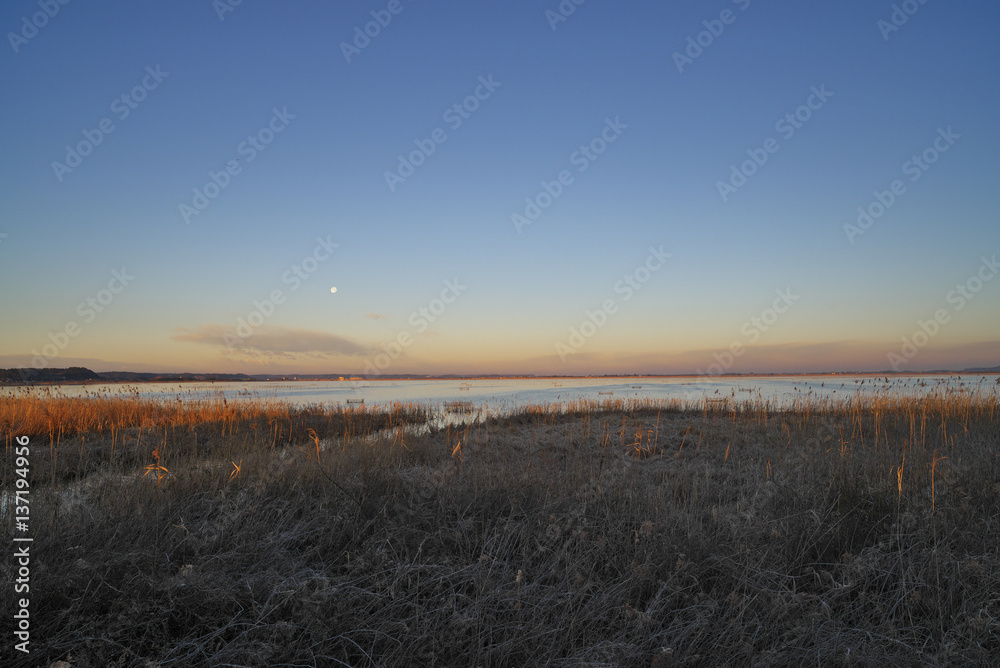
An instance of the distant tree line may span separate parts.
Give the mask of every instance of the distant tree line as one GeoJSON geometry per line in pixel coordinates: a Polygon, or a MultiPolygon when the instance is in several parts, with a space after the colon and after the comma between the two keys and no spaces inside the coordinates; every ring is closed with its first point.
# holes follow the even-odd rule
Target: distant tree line
{"type": "Polygon", "coordinates": [[[31,382],[74,382],[92,380],[102,380],[101,376],[92,370],[82,367],[70,367],[68,368],[44,368],[40,369],[34,368],[20,368],[0,369],[0,382],[14,383],[31,382]]]}

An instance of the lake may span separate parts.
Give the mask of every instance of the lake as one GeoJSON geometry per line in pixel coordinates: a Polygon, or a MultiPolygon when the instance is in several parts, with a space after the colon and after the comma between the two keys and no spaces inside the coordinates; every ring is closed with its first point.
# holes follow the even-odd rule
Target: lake
{"type": "Polygon", "coordinates": [[[282,400],[298,405],[362,403],[366,405],[382,405],[394,402],[411,402],[436,406],[455,401],[472,402],[476,408],[488,411],[505,411],[531,404],[564,403],[576,400],[601,400],[610,399],[695,400],[728,398],[734,400],[763,399],[785,406],[796,400],[843,399],[859,393],[885,393],[903,396],[957,392],[1000,392],[1000,377],[996,374],[936,374],[899,376],[837,375],[792,376],[597,378],[559,378],[440,380],[377,380],[159,383],[124,384],[110,383],[0,388],[1,393],[53,391],[68,396],[85,396],[89,394],[128,394],[167,400],[200,400],[222,397],[235,401],[251,399],[282,400]]]}

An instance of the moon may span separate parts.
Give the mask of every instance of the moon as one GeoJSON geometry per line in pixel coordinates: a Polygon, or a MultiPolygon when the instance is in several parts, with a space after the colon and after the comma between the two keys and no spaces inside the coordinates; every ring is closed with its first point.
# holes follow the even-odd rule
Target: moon
{"type": "Polygon", "coordinates": [[[331,287],[330,292],[332,293],[336,293],[337,291],[337,287],[331,287]]]}

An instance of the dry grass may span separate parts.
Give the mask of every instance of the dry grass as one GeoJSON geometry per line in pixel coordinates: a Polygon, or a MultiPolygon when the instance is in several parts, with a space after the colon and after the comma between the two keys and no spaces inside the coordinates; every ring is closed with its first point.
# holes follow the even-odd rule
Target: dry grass
{"type": "MultiPolygon", "coordinates": [[[[943,394],[924,399],[866,396],[843,402],[804,402],[782,409],[762,401],[694,404],[639,402],[537,406],[463,426],[420,431],[408,427],[426,417],[417,407],[399,406],[390,411],[305,408],[274,404],[188,406],[128,400],[0,399],[0,423],[5,433],[33,434],[33,650],[30,661],[10,656],[17,667],[66,660],[73,666],[218,666],[434,665],[495,666],[990,665],[1000,653],[1000,403],[996,394],[943,394]]],[[[8,445],[2,482],[9,489],[12,453],[8,445]]],[[[0,615],[13,610],[5,596],[0,615]]]]}

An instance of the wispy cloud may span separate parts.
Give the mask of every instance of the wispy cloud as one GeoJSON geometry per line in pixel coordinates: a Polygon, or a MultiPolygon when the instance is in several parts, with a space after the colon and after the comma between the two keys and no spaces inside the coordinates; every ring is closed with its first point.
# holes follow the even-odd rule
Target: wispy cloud
{"type": "Polygon", "coordinates": [[[232,351],[255,357],[276,357],[291,359],[301,355],[322,358],[333,356],[350,356],[363,355],[369,352],[368,348],[350,339],[327,332],[274,326],[264,326],[255,331],[251,336],[241,340],[232,336],[226,337],[228,331],[224,326],[210,324],[201,326],[193,330],[181,329],[171,336],[172,340],[215,346],[226,352],[232,351]],[[234,343],[231,350],[229,343],[234,343]]]}
{"type": "Polygon", "coordinates": [[[387,319],[387,315],[379,313],[366,313],[364,317],[370,318],[374,320],[382,320],[387,319]]]}

